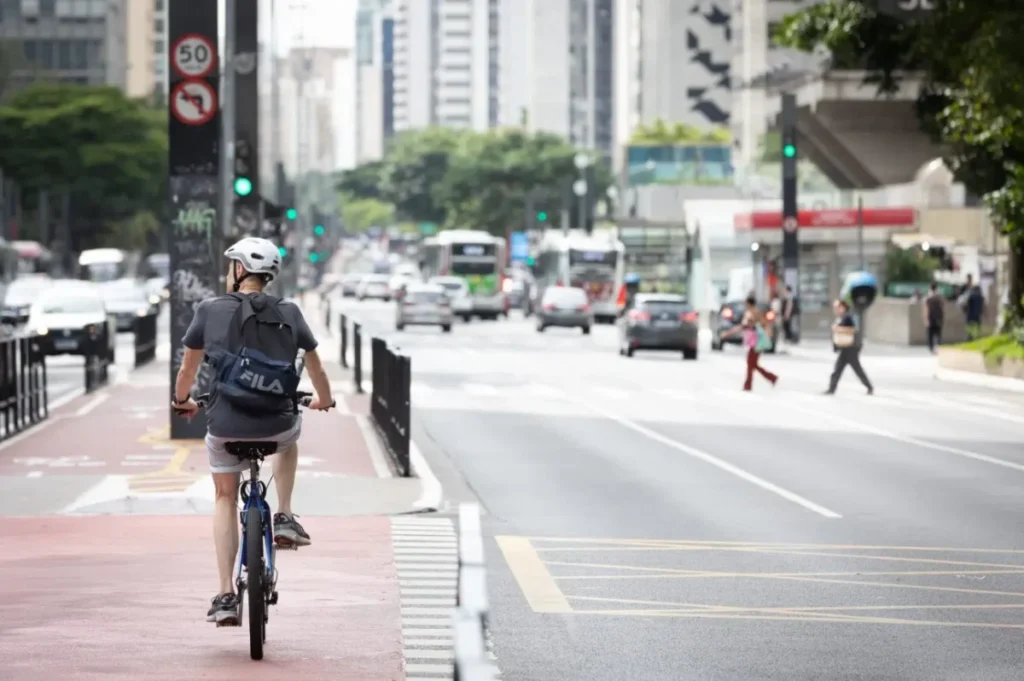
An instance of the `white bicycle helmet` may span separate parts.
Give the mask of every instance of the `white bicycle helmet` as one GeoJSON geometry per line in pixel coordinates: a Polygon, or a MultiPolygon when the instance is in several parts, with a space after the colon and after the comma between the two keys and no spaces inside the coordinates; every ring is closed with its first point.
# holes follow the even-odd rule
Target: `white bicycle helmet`
{"type": "Polygon", "coordinates": [[[274,279],[280,274],[281,256],[278,247],[267,239],[252,237],[246,237],[237,242],[225,251],[224,256],[231,260],[240,262],[247,273],[267,275],[270,280],[274,279]]]}

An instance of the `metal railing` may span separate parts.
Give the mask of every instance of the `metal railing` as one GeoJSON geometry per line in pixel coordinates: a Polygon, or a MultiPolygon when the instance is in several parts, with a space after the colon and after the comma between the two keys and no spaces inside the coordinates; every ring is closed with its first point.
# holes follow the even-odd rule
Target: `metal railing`
{"type": "Polygon", "coordinates": [[[152,312],[142,317],[137,317],[134,324],[134,361],[135,367],[140,367],[154,360],[156,355],[157,339],[157,323],[158,313],[152,312]]]}
{"type": "MultiPolygon", "coordinates": [[[[363,372],[363,361],[362,345],[363,338],[362,325],[357,322],[351,322],[351,328],[352,352],[353,356],[352,363],[354,389],[357,394],[361,394],[365,391],[362,384],[363,372]]],[[[349,317],[345,314],[339,314],[340,353],[340,365],[345,368],[350,368],[348,357],[350,335],[349,330],[349,317]]]]}
{"type": "Polygon", "coordinates": [[[47,418],[49,414],[45,353],[41,344],[42,337],[34,335],[0,340],[0,439],[6,439],[47,418]]]}
{"type": "Polygon", "coordinates": [[[411,375],[411,358],[392,350],[383,339],[373,337],[371,341],[372,383],[370,410],[371,418],[383,437],[387,449],[399,474],[405,478],[411,475],[410,457],[411,406],[410,399],[411,375]]]}
{"type": "Polygon", "coordinates": [[[86,392],[91,392],[109,383],[109,368],[115,360],[116,325],[114,321],[108,319],[107,323],[96,327],[91,325],[83,329],[84,364],[84,384],[86,392]]]}
{"type": "Polygon", "coordinates": [[[479,505],[471,503],[462,503],[459,510],[457,592],[453,626],[454,630],[453,679],[457,681],[492,681],[498,678],[498,669],[492,660],[489,631],[489,612],[490,608],[486,580],[486,566],[479,505]]]}

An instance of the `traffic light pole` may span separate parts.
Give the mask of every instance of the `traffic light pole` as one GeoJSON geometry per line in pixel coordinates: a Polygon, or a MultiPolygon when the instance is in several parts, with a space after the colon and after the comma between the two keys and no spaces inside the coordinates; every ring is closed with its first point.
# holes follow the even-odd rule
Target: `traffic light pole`
{"type": "MultiPolygon", "coordinates": [[[[793,296],[799,299],[799,239],[797,166],[798,158],[796,133],[797,113],[796,99],[794,94],[787,93],[782,95],[782,202],[782,255],[785,284],[791,288],[793,296]]],[[[793,328],[796,339],[800,336],[800,320],[798,314],[793,321],[793,328]]]]}
{"type": "Polygon", "coordinates": [[[221,216],[222,234],[229,237],[233,233],[235,193],[234,188],[235,166],[235,157],[234,148],[236,135],[235,114],[236,101],[234,56],[236,48],[236,0],[224,0],[224,41],[222,51],[221,113],[221,134],[220,139],[221,161],[221,216]]]}

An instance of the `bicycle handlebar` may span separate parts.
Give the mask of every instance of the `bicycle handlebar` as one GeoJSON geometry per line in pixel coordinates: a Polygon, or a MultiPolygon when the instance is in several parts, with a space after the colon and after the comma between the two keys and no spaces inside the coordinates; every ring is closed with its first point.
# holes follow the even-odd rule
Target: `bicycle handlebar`
{"type": "MultiPolygon", "coordinates": [[[[308,408],[313,399],[314,394],[310,392],[298,391],[296,394],[296,401],[299,406],[308,408]]],[[[204,408],[208,405],[210,397],[210,393],[205,393],[193,398],[200,408],[204,408]]],[[[336,407],[336,399],[325,409],[327,410],[336,407]]],[[[175,411],[182,412],[185,410],[176,409],[175,411]]]]}

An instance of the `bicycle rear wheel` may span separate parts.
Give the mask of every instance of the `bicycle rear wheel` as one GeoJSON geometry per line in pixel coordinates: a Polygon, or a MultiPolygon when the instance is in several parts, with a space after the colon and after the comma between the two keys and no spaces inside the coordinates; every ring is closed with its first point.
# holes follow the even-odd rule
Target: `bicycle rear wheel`
{"type": "Polygon", "coordinates": [[[261,660],[263,656],[263,646],[265,639],[265,626],[266,606],[264,582],[264,533],[260,509],[256,503],[252,503],[248,508],[246,520],[246,564],[249,620],[250,655],[253,660],[261,660]]]}

